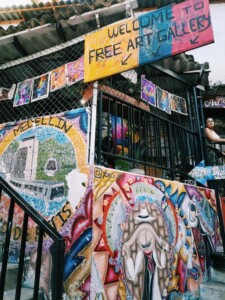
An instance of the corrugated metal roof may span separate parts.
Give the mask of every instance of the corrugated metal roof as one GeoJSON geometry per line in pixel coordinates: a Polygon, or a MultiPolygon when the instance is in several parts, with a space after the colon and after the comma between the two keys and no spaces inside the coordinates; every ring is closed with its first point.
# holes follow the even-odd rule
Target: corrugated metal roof
{"type": "MultiPolygon", "coordinates": [[[[14,5],[11,7],[0,8],[0,37],[12,34],[29,29],[40,26],[50,23],[54,23],[58,21],[69,20],[73,17],[81,16],[88,12],[94,11],[98,9],[107,8],[113,5],[121,3],[129,3],[129,1],[121,0],[92,0],[88,1],[82,0],[67,0],[63,1],[50,1],[44,5],[43,3],[23,6],[22,5],[18,6],[14,5]],[[11,25],[7,28],[3,28],[7,25],[11,25]]],[[[175,4],[183,2],[185,0],[137,0],[136,5],[133,5],[133,9],[142,10],[146,10],[159,8],[173,3],[175,4]]],[[[209,3],[221,3],[225,1],[214,0],[210,0],[209,3]]]]}
{"type": "MultiPolygon", "coordinates": [[[[96,0],[92,1],[72,0],[66,0],[64,1],[53,1],[46,4],[20,6],[15,6],[0,10],[0,25],[9,22],[19,23],[16,26],[10,25],[7,30],[0,27],[0,64],[21,58],[41,51],[53,47],[81,36],[98,28],[99,22],[101,27],[125,18],[129,15],[129,6],[135,10],[149,10],[149,7],[153,8],[161,7],[170,4],[184,2],[180,0],[175,1],[169,0],[96,0]]],[[[187,55],[183,53],[157,62],[160,65],[165,68],[181,74],[195,70],[208,69],[208,63],[200,64],[194,60],[193,56],[187,55]]],[[[186,76],[193,76],[199,78],[198,74],[190,74],[186,76]]],[[[215,3],[219,1],[211,0],[210,3],[215,3]]],[[[206,81],[208,81],[208,76],[206,76],[206,81]]]]}
{"type": "MultiPolygon", "coordinates": [[[[0,39],[0,64],[10,60],[14,60],[49,48],[83,35],[98,28],[98,21],[99,21],[102,27],[127,17],[127,6],[129,5],[133,8],[137,8],[137,0],[130,0],[121,3],[117,3],[109,7],[106,7],[95,10],[90,10],[81,14],[81,10],[76,14],[66,19],[62,18],[62,10],[55,10],[54,15],[47,18],[46,14],[43,14],[39,20],[44,19],[45,16],[47,24],[41,25],[37,18],[33,18],[30,14],[31,19],[23,23],[26,30],[18,31],[19,27],[10,26],[7,30],[3,30],[0,39]],[[60,16],[56,15],[60,13],[60,16]],[[96,18],[98,15],[98,20],[96,18]]],[[[77,8],[82,6],[73,6],[77,8]]],[[[19,14],[17,16],[19,19],[19,14]]]]}

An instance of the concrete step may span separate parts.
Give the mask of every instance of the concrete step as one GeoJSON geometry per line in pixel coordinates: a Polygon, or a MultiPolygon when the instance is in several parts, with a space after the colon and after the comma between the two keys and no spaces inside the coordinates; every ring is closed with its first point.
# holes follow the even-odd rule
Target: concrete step
{"type": "Polygon", "coordinates": [[[200,284],[200,300],[225,300],[225,284],[220,282],[210,280],[208,281],[200,284]]]}
{"type": "MultiPolygon", "coordinates": [[[[8,263],[7,268],[5,284],[5,291],[16,288],[17,275],[18,269],[18,264],[16,264],[8,263]]],[[[2,264],[0,262],[0,274],[1,272],[1,268],[2,264]]]]}
{"type": "Polygon", "coordinates": [[[217,270],[224,271],[225,273],[225,255],[222,253],[214,253],[210,255],[210,261],[211,261],[210,263],[213,268],[217,270]]]}
{"type": "MultiPolygon", "coordinates": [[[[21,291],[21,295],[20,299],[23,300],[33,300],[33,289],[27,288],[22,288],[21,291]]],[[[11,289],[4,292],[4,295],[3,300],[11,300],[15,299],[15,294],[16,290],[15,289],[11,289]]],[[[42,300],[46,299],[42,290],[39,291],[38,300],[42,300]]]]}
{"type": "Polygon", "coordinates": [[[225,271],[223,270],[219,270],[212,267],[210,267],[209,270],[209,276],[212,281],[214,281],[221,282],[225,284],[225,271]]]}

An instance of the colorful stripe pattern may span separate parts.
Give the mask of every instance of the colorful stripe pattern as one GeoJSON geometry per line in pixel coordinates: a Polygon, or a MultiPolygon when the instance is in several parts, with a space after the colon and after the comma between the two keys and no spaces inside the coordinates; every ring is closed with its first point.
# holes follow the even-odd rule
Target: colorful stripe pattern
{"type": "Polygon", "coordinates": [[[194,0],[189,0],[176,5],[170,5],[129,20],[124,20],[103,28],[95,32],[88,34],[85,38],[84,71],[84,81],[87,82],[102,78],[134,68],[138,66],[152,62],[180,53],[214,42],[209,9],[209,4],[208,0],[204,0],[197,2],[194,0]]]}

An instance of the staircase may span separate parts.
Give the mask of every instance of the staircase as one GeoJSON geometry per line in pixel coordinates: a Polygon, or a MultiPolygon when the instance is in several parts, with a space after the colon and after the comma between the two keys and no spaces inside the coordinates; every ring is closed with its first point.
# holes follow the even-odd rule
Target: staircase
{"type": "Polygon", "coordinates": [[[225,254],[216,253],[211,255],[211,265],[209,269],[209,280],[205,282],[203,282],[200,286],[200,299],[203,300],[225,300],[225,254]]]}
{"type": "MultiPolygon", "coordinates": [[[[51,298],[55,300],[62,300],[63,282],[64,257],[65,249],[65,242],[62,236],[41,216],[0,176],[0,202],[6,194],[9,201],[8,217],[4,235],[1,236],[0,246],[0,300],[40,300],[45,299],[46,292],[44,292],[40,284],[42,259],[44,254],[43,242],[45,237],[49,237],[52,241],[51,249],[54,253],[54,263],[52,267],[51,288],[51,298]],[[23,284],[25,264],[25,252],[27,244],[28,222],[30,218],[38,228],[35,263],[33,267],[33,275],[27,277],[30,279],[34,278],[33,284],[29,284],[30,288],[24,288],[23,284]],[[15,214],[15,207],[19,206],[23,213],[23,219],[21,228],[22,232],[20,243],[20,253],[18,259],[18,264],[12,264],[9,259],[10,253],[11,239],[13,227],[13,222],[15,214]]],[[[51,300],[49,296],[47,300],[51,300]]]]}
{"type": "MultiPolygon", "coordinates": [[[[18,264],[13,264],[9,263],[7,266],[6,278],[5,281],[4,294],[3,299],[6,300],[10,300],[15,299],[16,289],[17,278],[18,270],[18,264]]],[[[21,291],[21,299],[26,300],[32,300],[33,298],[33,296],[34,290],[30,288],[22,288],[21,291]]],[[[42,290],[40,288],[38,295],[38,300],[44,300],[44,294],[42,290]]],[[[1,271],[2,264],[1,262],[0,265],[0,269],[1,271]]]]}

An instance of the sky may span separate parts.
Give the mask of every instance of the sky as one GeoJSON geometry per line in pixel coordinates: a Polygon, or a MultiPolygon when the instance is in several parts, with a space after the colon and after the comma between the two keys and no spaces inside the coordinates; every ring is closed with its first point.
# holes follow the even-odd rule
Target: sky
{"type": "Polygon", "coordinates": [[[211,71],[209,74],[209,83],[216,83],[220,82],[225,84],[225,34],[224,30],[225,26],[225,3],[220,4],[214,4],[210,5],[210,11],[211,17],[214,36],[214,43],[202,47],[185,53],[189,54],[193,54],[196,61],[200,63],[209,62],[209,66],[211,71]]]}
{"type": "MultiPolygon", "coordinates": [[[[220,4],[211,4],[210,9],[212,24],[214,35],[214,43],[185,53],[189,54],[193,54],[195,61],[200,63],[209,62],[209,66],[211,71],[209,74],[209,81],[211,84],[220,82],[225,84],[225,35],[224,31],[225,25],[225,3],[220,4]]],[[[31,0],[0,0],[0,7],[10,6],[15,5],[19,5],[32,4],[31,0]]],[[[42,2],[46,2],[50,0],[42,0],[42,2]]]]}

